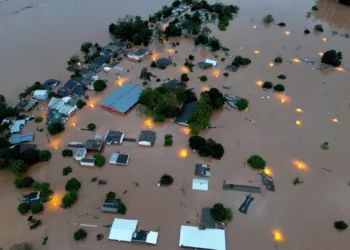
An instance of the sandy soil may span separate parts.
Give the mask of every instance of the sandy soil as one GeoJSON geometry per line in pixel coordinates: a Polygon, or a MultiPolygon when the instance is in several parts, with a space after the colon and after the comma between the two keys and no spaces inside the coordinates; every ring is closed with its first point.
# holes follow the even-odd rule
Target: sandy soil
{"type": "MultiPolygon", "coordinates": [[[[36,143],[53,151],[53,156],[50,162],[32,167],[28,174],[37,180],[50,182],[55,192],[54,200],[45,205],[45,212],[37,217],[43,220],[43,225],[33,231],[29,230],[25,217],[18,214],[16,210],[18,203],[17,197],[30,190],[18,190],[13,185],[14,175],[2,172],[0,179],[1,222],[0,247],[7,249],[14,243],[25,241],[33,243],[36,249],[107,249],[111,247],[118,249],[179,249],[178,244],[180,225],[190,221],[192,226],[200,224],[196,212],[219,201],[234,210],[234,218],[226,230],[227,249],[275,249],[274,231],[278,231],[283,238],[278,247],[285,250],[334,249],[345,249],[350,242],[345,233],[337,232],[332,225],[335,220],[349,221],[350,191],[348,184],[350,171],[346,163],[348,142],[346,135],[349,118],[350,90],[347,86],[350,62],[348,54],[349,40],[339,34],[350,32],[349,9],[325,0],[316,1],[319,8],[308,20],[305,16],[314,1],[284,1],[266,0],[261,2],[251,1],[240,2],[241,11],[226,32],[221,32],[213,25],[208,26],[229,50],[232,56],[240,55],[251,58],[252,64],[225,78],[222,74],[231,57],[222,62],[223,52],[217,53],[218,67],[208,70],[194,69],[188,84],[198,93],[210,87],[217,87],[224,92],[248,98],[250,102],[249,110],[245,112],[222,110],[213,114],[212,125],[222,127],[202,132],[203,136],[212,138],[224,145],[226,154],[220,161],[201,158],[188,149],[188,136],[183,128],[170,121],[158,126],[150,125],[157,133],[157,141],[153,148],[139,147],[136,143],[125,142],[120,146],[106,146],[103,153],[108,160],[112,152],[130,153],[131,159],[128,167],[120,167],[107,164],[101,168],[81,167],[75,160],[62,158],[61,152],[69,141],[81,141],[94,137],[95,133],[78,130],[91,122],[97,124],[97,133],[103,135],[110,129],[124,131],[127,137],[137,138],[141,129],[151,127],[134,109],[124,117],[102,109],[98,102],[121,84],[128,82],[141,84],[139,73],[144,66],[149,66],[151,57],[139,64],[123,60],[120,64],[131,72],[124,72],[120,81],[114,81],[113,74],[99,74],[108,79],[108,88],[102,93],[94,95],[85,108],[74,115],[67,123],[65,133],[47,140],[46,133],[35,132],[36,143]],[[108,241],[108,229],[101,226],[112,224],[114,214],[106,214],[95,208],[103,203],[104,194],[113,190],[126,204],[128,211],[124,218],[139,219],[139,229],[155,230],[160,227],[159,240],[156,246],[108,241]],[[251,154],[259,154],[264,157],[275,180],[276,191],[272,193],[262,188],[262,195],[255,195],[247,216],[237,210],[247,194],[220,190],[222,181],[260,185],[256,171],[242,165],[251,154]],[[343,71],[332,70],[321,72],[312,69],[312,65],[294,62],[292,58],[319,60],[319,53],[333,48],[338,49],[344,53],[343,71]],[[64,183],[71,177],[77,177],[82,183],[78,201],[71,209],[63,210],[58,207],[64,191],[64,183]],[[207,162],[213,167],[207,192],[191,191],[195,163],[207,162]],[[284,96],[264,91],[256,83],[267,80],[286,85],[284,96]],[[73,239],[73,232],[79,228],[72,223],[98,224],[98,228],[85,228],[89,234],[86,240],[77,243],[73,239]],[[265,27],[260,21],[266,14],[273,14],[277,22],[284,22],[288,25],[284,29],[277,26],[265,27]],[[171,174],[176,181],[169,188],[157,188],[157,182],[163,173],[171,174]],[[316,23],[323,23],[325,33],[303,35],[304,26],[313,29],[316,23]],[[169,148],[163,147],[163,138],[168,132],[174,135],[174,145],[169,148]],[[107,186],[99,186],[89,181],[96,176],[109,182],[107,186]],[[284,64],[268,67],[277,55],[283,55],[284,64]],[[73,172],[67,178],[61,175],[64,166],[73,166],[73,172]],[[323,151],[319,145],[325,141],[329,141],[330,151],[323,151]],[[305,182],[295,187],[292,182],[293,177],[298,177],[305,182]],[[202,84],[197,78],[202,75],[208,75],[208,81],[202,84]],[[103,232],[105,240],[98,242],[94,236],[103,232]],[[42,238],[47,235],[49,239],[46,246],[41,245],[42,238]],[[234,86],[229,90],[221,89],[226,82],[234,86]],[[187,150],[187,157],[180,157],[180,150],[187,150]],[[276,77],[284,73],[288,78],[283,81],[276,77]],[[182,186],[188,190],[186,198],[181,191],[182,186]],[[334,123],[331,119],[339,115],[339,123],[334,123]],[[257,121],[254,126],[245,117],[257,121]],[[301,127],[295,124],[296,119],[301,121],[301,127]],[[332,30],[337,30],[339,35],[332,35],[332,30]],[[295,162],[304,164],[299,168],[295,162]],[[137,188],[132,182],[140,183],[137,188]],[[295,111],[302,108],[302,114],[295,111]],[[270,95],[271,99],[261,98],[270,95]]],[[[121,7],[113,1],[106,1],[103,13],[90,17],[99,5],[93,1],[56,2],[35,0],[36,8],[25,10],[15,15],[11,13],[28,5],[21,1],[0,1],[1,62],[0,73],[1,91],[14,104],[17,100],[17,95],[25,85],[38,80],[55,77],[65,81],[70,76],[65,70],[65,62],[72,53],[76,53],[81,43],[88,40],[102,44],[108,42],[107,25],[125,13],[147,15],[160,7],[164,1],[156,0],[145,3],[133,0],[121,7]]],[[[215,59],[213,53],[194,47],[191,40],[180,39],[180,46],[173,48],[168,44],[152,44],[149,48],[157,58],[171,55],[178,66],[152,72],[161,79],[177,78],[186,70],[182,65],[189,54],[195,55],[195,63],[207,58],[215,59]]],[[[36,115],[45,113],[46,103],[40,103],[40,109],[31,113],[36,115]]],[[[28,124],[23,131],[35,131],[37,124],[28,124]]],[[[151,87],[161,85],[153,81],[151,87]]]]}

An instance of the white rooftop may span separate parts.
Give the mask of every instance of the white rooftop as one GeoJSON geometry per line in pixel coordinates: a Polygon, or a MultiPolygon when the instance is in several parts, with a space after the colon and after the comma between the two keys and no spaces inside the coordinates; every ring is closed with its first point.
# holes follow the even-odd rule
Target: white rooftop
{"type": "Polygon", "coordinates": [[[211,65],[215,66],[217,65],[217,61],[209,59],[207,59],[206,58],[205,63],[213,64],[211,65]]]}
{"type": "Polygon", "coordinates": [[[155,232],[151,231],[147,234],[146,243],[152,244],[156,244],[157,243],[158,233],[159,232],[155,232]]]}
{"type": "Polygon", "coordinates": [[[194,190],[198,190],[207,191],[208,189],[208,180],[200,179],[193,179],[192,185],[192,189],[194,190]]]}
{"type": "Polygon", "coordinates": [[[136,230],[137,224],[138,224],[138,220],[132,220],[124,219],[114,218],[114,220],[110,230],[109,239],[110,240],[114,240],[131,242],[133,234],[136,230]]]}
{"type": "Polygon", "coordinates": [[[187,247],[203,249],[216,250],[226,250],[226,245],[225,230],[219,229],[210,229],[200,230],[196,227],[192,226],[186,226],[182,225],[180,229],[180,234],[179,247],[187,247]]]}

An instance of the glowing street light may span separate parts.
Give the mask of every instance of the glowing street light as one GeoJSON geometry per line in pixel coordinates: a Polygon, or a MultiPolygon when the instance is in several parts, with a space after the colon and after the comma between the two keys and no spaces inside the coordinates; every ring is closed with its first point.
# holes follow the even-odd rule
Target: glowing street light
{"type": "Polygon", "coordinates": [[[334,117],[336,118],[330,119],[335,123],[339,123],[338,117],[334,117]]]}
{"type": "Polygon", "coordinates": [[[274,66],[274,62],[273,64],[272,62],[268,64],[270,66],[268,67],[273,67],[274,66]]]}
{"type": "Polygon", "coordinates": [[[323,37],[322,40],[324,42],[326,42],[328,39],[325,37],[323,37]]]}
{"type": "Polygon", "coordinates": [[[320,52],[318,54],[319,56],[323,56],[324,53],[320,52]]]}
{"type": "Polygon", "coordinates": [[[278,230],[274,230],[273,233],[274,240],[277,242],[283,242],[284,239],[282,233],[278,230]]]}
{"type": "Polygon", "coordinates": [[[305,162],[304,162],[300,160],[296,159],[292,161],[292,164],[300,170],[307,170],[308,166],[305,162]]]}
{"type": "Polygon", "coordinates": [[[255,25],[252,27],[255,29],[258,27],[255,25]]]}
{"type": "Polygon", "coordinates": [[[259,81],[256,82],[256,85],[261,86],[263,85],[263,82],[259,80],[259,81]]]}
{"type": "Polygon", "coordinates": [[[271,169],[267,166],[266,166],[264,170],[264,173],[270,176],[273,176],[273,173],[271,169]]]}
{"type": "Polygon", "coordinates": [[[303,113],[303,110],[299,108],[298,109],[297,107],[296,112],[301,113],[303,113]]]}
{"type": "Polygon", "coordinates": [[[301,62],[300,59],[296,58],[293,58],[293,61],[297,63],[300,63],[301,62]]]}
{"type": "Polygon", "coordinates": [[[181,149],[180,149],[179,153],[179,157],[184,158],[188,156],[188,152],[187,149],[183,148],[181,149]]]}
{"type": "Polygon", "coordinates": [[[340,71],[344,71],[344,69],[340,67],[337,67],[336,70],[340,71]]]}
{"type": "Polygon", "coordinates": [[[292,34],[291,33],[290,31],[285,31],[284,34],[288,36],[292,34]]]}
{"type": "Polygon", "coordinates": [[[260,54],[260,51],[258,50],[254,50],[255,55],[256,54],[260,54]]]}
{"type": "Polygon", "coordinates": [[[295,123],[296,125],[301,126],[302,122],[300,120],[296,120],[295,123]]]}

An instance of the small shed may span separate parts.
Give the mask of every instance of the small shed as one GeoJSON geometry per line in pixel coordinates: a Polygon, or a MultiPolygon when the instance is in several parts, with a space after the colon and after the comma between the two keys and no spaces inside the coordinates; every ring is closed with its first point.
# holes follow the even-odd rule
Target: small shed
{"type": "Polygon", "coordinates": [[[170,60],[167,58],[161,58],[156,61],[156,62],[159,68],[160,67],[162,69],[164,69],[169,65],[171,64],[171,60],[170,60]]]}
{"type": "Polygon", "coordinates": [[[87,152],[88,151],[84,148],[79,148],[75,155],[74,156],[75,160],[80,161],[86,156],[87,152]]]}
{"type": "Polygon", "coordinates": [[[128,165],[130,157],[130,155],[128,154],[113,153],[110,158],[109,163],[111,164],[122,165],[126,165],[124,166],[128,165]]]}
{"type": "Polygon", "coordinates": [[[206,58],[205,63],[209,64],[213,64],[211,65],[215,66],[217,65],[217,61],[209,59],[207,59],[206,58]]]}
{"type": "Polygon", "coordinates": [[[109,130],[106,134],[104,140],[107,145],[116,144],[121,144],[123,141],[125,133],[119,131],[109,130]]]}
{"type": "Polygon", "coordinates": [[[96,152],[101,152],[103,148],[104,144],[104,142],[102,140],[98,139],[90,139],[85,142],[84,147],[87,151],[96,152]]]}
{"type": "Polygon", "coordinates": [[[149,130],[142,130],[138,142],[139,145],[149,146],[153,146],[154,143],[156,138],[156,132],[149,130]]]}
{"type": "Polygon", "coordinates": [[[37,99],[38,100],[46,100],[48,97],[48,90],[37,90],[33,92],[33,98],[37,99]]]}
{"type": "Polygon", "coordinates": [[[37,192],[33,192],[22,196],[21,201],[21,203],[28,203],[30,205],[35,203],[39,201],[40,201],[40,193],[39,191],[37,192]]]}
{"type": "Polygon", "coordinates": [[[195,176],[204,177],[210,177],[211,175],[210,169],[210,165],[204,164],[196,164],[195,167],[195,176]]]}
{"type": "Polygon", "coordinates": [[[102,211],[105,212],[112,212],[117,213],[118,211],[118,206],[120,202],[120,201],[121,200],[117,199],[106,198],[102,207],[101,208],[102,211]]]}
{"type": "Polygon", "coordinates": [[[208,191],[208,180],[198,179],[193,179],[192,185],[192,189],[195,190],[208,191]]]}
{"type": "Polygon", "coordinates": [[[85,166],[95,166],[96,159],[94,158],[82,158],[80,162],[80,165],[85,166]]]}

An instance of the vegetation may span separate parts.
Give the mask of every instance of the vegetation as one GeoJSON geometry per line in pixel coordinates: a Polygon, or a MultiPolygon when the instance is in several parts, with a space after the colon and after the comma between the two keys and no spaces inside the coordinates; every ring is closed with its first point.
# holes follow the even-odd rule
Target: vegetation
{"type": "Polygon", "coordinates": [[[194,150],[198,150],[205,146],[206,142],[206,139],[200,136],[196,135],[189,137],[189,144],[190,148],[194,150]]]}
{"type": "Polygon", "coordinates": [[[106,198],[111,199],[115,199],[116,198],[116,194],[113,192],[111,191],[106,194],[106,198]]]}
{"type": "Polygon", "coordinates": [[[302,182],[299,177],[295,177],[293,180],[293,185],[303,184],[302,183],[302,182]]]}
{"type": "MultiPolygon", "coordinates": [[[[0,95],[0,120],[2,120],[7,117],[14,116],[18,116],[19,112],[13,108],[7,105],[6,100],[6,98],[2,95],[0,95]]],[[[1,132],[2,134],[4,130],[8,128],[8,126],[6,125],[0,125],[1,132]]]]}
{"type": "Polygon", "coordinates": [[[87,54],[91,51],[90,50],[93,46],[94,45],[90,42],[84,42],[81,46],[80,50],[85,54],[87,54]]]}
{"type": "Polygon", "coordinates": [[[85,102],[80,99],[77,101],[77,106],[79,109],[83,108],[86,104],[86,102],[85,102]]]}
{"type": "Polygon", "coordinates": [[[22,203],[18,205],[18,212],[22,214],[23,215],[27,213],[30,209],[30,208],[29,204],[25,203],[22,203]]]}
{"type": "Polygon", "coordinates": [[[321,59],[321,62],[333,66],[337,67],[341,65],[341,60],[343,59],[342,52],[338,52],[334,50],[329,50],[324,53],[321,59]]]}
{"type": "Polygon", "coordinates": [[[152,61],[150,65],[150,67],[156,68],[157,67],[157,63],[154,61],[152,61]]]}
{"type": "Polygon", "coordinates": [[[200,80],[200,81],[204,82],[208,80],[207,76],[203,75],[199,78],[200,80]]]}
{"type": "Polygon", "coordinates": [[[172,176],[165,174],[161,176],[159,184],[160,183],[162,185],[170,185],[172,184],[174,179],[173,178],[172,176]]]}
{"type": "Polygon", "coordinates": [[[73,78],[82,77],[81,70],[79,68],[75,68],[74,70],[74,74],[73,74],[69,77],[73,78]]]}
{"type": "Polygon", "coordinates": [[[228,77],[230,75],[228,74],[230,73],[226,72],[222,74],[224,75],[222,76],[228,77]]]}
{"type": "Polygon", "coordinates": [[[224,148],[221,144],[217,143],[212,139],[210,139],[210,138],[206,140],[203,138],[199,136],[195,135],[196,136],[191,136],[189,139],[189,145],[191,149],[198,150],[198,154],[203,157],[211,157],[217,159],[221,159],[225,152],[224,148]]]}
{"type": "Polygon", "coordinates": [[[117,209],[119,211],[117,212],[123,215],[126,214],[127,210],[126,206],[125,205],[125,204],[120,201],[117,209]]]}
{"type": "Polygon", "coordinates": [[[188,57],[188,60],[194,60],[195,58],[195,56],[190,54],[188,57]]]}
{"type": "Polygon", "coordinates": [[[329,143],[327,142],[323,142],[325,143],[321,144],[321,148],[325,150],[329,150],[329,143]]]}
{"type": "Polygon", "coordinates": [[[83,229],[81,228],[75,232],[74,235],[74,239],[77,241],[83,239],[87,237],[87,232],[83,229]]]}
{"type": "Polygon", "coordinates": [[[27,86],[23,92],[19,94],[19,98],[21,99],[26,97],[26,96],[30,94],[36,90],[42,89],[42,86],[40,82],[35,82],[33,85],[29,86],[27,86]]]}
{"type": "Polygon", "coordinates": [[[247,109],[248,108],[249,102],[247,99],[243,98],[239,100],[236,105],[238,109],[238,110],[242,111],[247,109]]]}
{"type": "Polygon", "coordinates": [[[90,181],[92,184],[92,182],[96,182],[98,179],[98,177],[92,177],[90,181]]]}
{"type": "Polygon", "coordinates": [[[22,160],[17,160],[13,161],[9,167],[11,171],[17,175],[21,173],[23,173],[27,171],[29,167],[28,164],[27,164],[22,160]]]}
{"type": "Polygon", "coordinates": [[[64,208],[71,207],[72,204],[77,200],[78,196],[76,192],[77,191],[70,191],[66,193],[62,199],[62,204],[64,208]]]}
{"type": "Polygon", "coordinates": [[[335,221],[334,223],[334,227],[339,230],[343,230],[347,229],[348,225],[348,224],[343,221],[335,221]]]}
{"type": "Polygon", "coordinates": [[[322,24],[318,24],[314,26],[314,30],[321,32],[325,31],[324,30],[322,24]]]}
{"type": "Polygon", "coordinates": [[[173,142],[173,136],[170,134],[166,134],[164,138],[164,146],[168,147],[171,146],[172,146],[173,142]]]}
{"type": "Polygon", "coordinates": [[[45,161],[49,161],[51,159],[52,155],[50,151],[46,150],[41,150],[39,154],[39,159],[41,162],[45,161]]]}
{"type": "Polygon", "coordinates": [[[35,229],[42,224],[42,222],[39,218],[39,220],[34,218],[34,217],[31,216],[28,218],[30,229],[31,230],[35,229]]]}
{"type": "Polygon", "coordinates": [[[268,81],[265,81],[262,86],[263,89],[272,89],[273,87],[273,86],[272,82],[268,81]]]}
{"type": "Polygon", "coordinates": [[[314,11],[318,11],[319,10],[317,6],[318,5],[314,5],[313,7],[312,5],[312,10],[314,11]]]}
{"type": "Polygon", "coordinates": [[[252,155],[247,161],[248,164],[255,169],[261,169],[263,170],[265,168],[266,164],[266,162],[261,156],[257,155],[252,155]]]}
{"type": "Polygon", "coordinates": [[[241,66],[249,65],[251,62],[252,61],[248,58],[245,58],[240,56],[236,56],[233,62],[232,61],[232,65],[234,65],[238,67],[241,66]]]}
{"type": "Polygon", "coordinates": [[[98,167],[102,167],[105,163],[105,161],[106,161],[104,156],[100,154],[94,154],[93,157],[94,158],[96,159],[96,164],[98,167]]]}
{"type": "Polygon", "coordinates": [[[93,84],[94,90],[98,92],[103,91],[107,86],[104,80],[98,79],[100,80],[95,81],[93,84]]]}
{"type": "Polygon", "coordinates": [[[65,190],[68,191],[73,191],[77,192],[80,188],[81,187],[81,183],[75,178],[72,178],[68,180],[65,186],[65,190]]]}
{"type": "Polygon", "coordinates": [[[284,27],[287,25],[283,22],[277,24],[279,25],[277,26],[284,27]]]}
{"type": "Polygon", "coordinates": [[[221,60],[223,62],[227,59],[224,57],[222,57],[221,60]]]}
{"type": "Polygon", "coordinates": [[[189,72],[193,72],[193,68],[195,65],[193,63],[186,59],[184,66],[185,66],[191,71],[189,72]]]}
{"type": "Polygon", "coordinates": [[[279,92],[283,92],[285,89],[284,85],[280,84],[278,84],[273,87],[274,89],[274,91],[279,92]]]}
{"type": "Polygon", "coordinates": [[[339,0],[339,3],[342,4],[349,6],[350,6],[350,1],[348,0],[339,0]]]}
{"type": "Polygon", "coordinates": [[[226,220],[228,221],[232,221],[233,217],[233,213],[231,209],[232,208],[226,208],[226,220]]]}
{"type": "Polygon", "coordinates": [[[50,134],[53,135],[59,134],[59,133],[64,131],[65,129],[64,124],[63,124],[56,122],[55,123],[51,123],[47,128],[50,134]]]}
{"type": "Polygon", "coordinates": [[[262,18],[263,23],[268,24],[274,23],[275,19],[274,18],[271,14],[266,15],[263,19],[262,18]]]}
{"type": "Polygon", "coordinates": [[[69,65],[70,65],[80,62],[80,59],[78,55],[72,55],[67,63],[69,65]]]}
{"type": "Polygon", "coordinates": [[[180,80],[183,82],[185,82],[189,81],[189,79],[188,74],[184,73],[180,76],[180,80]]]}
{"type": "Polygon", "coordinates": [[[280,55],[274,59],[274,62],[277,63],[283,63],[283,57],[282,59],[281,55],[280,55]]]}
{"type": "Polygon", "coordinates": [[[65,176],[66,176],[70,173],[72,172],[72,167],[68,166],[66,167],[64,167],[62,171],[62,175],[65,176]]]}
{"type": "Polygon", "coordinates": [[[35,117],[35,120],[33,120],[37,123],[41,123],[43,120],[44,119],[40,116],[35,117]]]}
{"type": "Polygon", "coordinates": [[[33,250],[32,246],[28,243],[19,243],[21,244],[16,244],[11,247],[10,250],[33,250]]]}
{"type": "Polygon", "coordinates": [[[310,30],[306,29],[304,30],[304,34],[310,34],[310,30]]]}
{"type": "Polygon", "coordinates": [[[140,75],[140,79],[144,81],[144,82],[151,81],[151,77],[154,75],[148,71],[147,67],[144,67],[141,71],[140,75]]]}
{"type": "Polygon", "coordinates": [[[42,212],[44,209],[44,207],[42,203],[41,202],[37,202],[31,205],[31,210],[32,214],[36,214],[42,212]]]}
{"type": "Polygon", "coordinates": [[[50,200],[51,200],[52,197],[54,192],[52,191],[54,190],[50,189],[50,184],[46,182],[41,182],[43,183],[37,182],[33,182],[31,187],[36,191],[40,191],[40,201],[42,202],[46,202],[50,200]]]}
{"type": "Polygon", "coordinates": [[[175,37],[173,36],[177,37],[182,35],[182,29],[174,24],[173,23],[169,23],[169,24],[166,28],[164,32],[164,33],[166,36],[167,37],[175,37]]]}
{"type": "Polygon", "coordinates": [[[104,237],[105,236],[101,233],[97,234],[96,237],[97,241],[99,241],[103,239],[104,237]]]}
{"type": "Polygon", "coordinates": [[[35,182],[33,178],[29,176],[25,176],[27,177],[17,177],[14,181],[14,185],[17,187],[15,188],[31,187],[32,183],[35,182]]]}
{"type": "Polygon", "coordinates": [[[211,213],[215,221],[220,222],[227,220],[232,220],[233,214],[232,215],[232,210],[229,208],[225,208],[223,204],[219,203],[216,203],[211,210],[211,213]]]}
{"type": "Polygon", "coordinates": [[[46,245],[48,238],[46,235],[43,239],[42,244],[42,245],[46,245]]]}
{"type": "Polygon", "coordinates": [[[62,156],[65,157],[72,157],[73,155],[73,151],[69,149],[64,149],[62,152],[62,156]]]}
{"type": "Polygon", "coordinates": [[[93,123],[89,123],[87,126],[88,130],[93,131],[96,129],[96,125],[93,123]]]}
{"type": "Polygon", "coordinates": [[[277,78],[284,80],[287,78],[285,75],[281,74],[282,75],[278,75],[277,78]]]}

